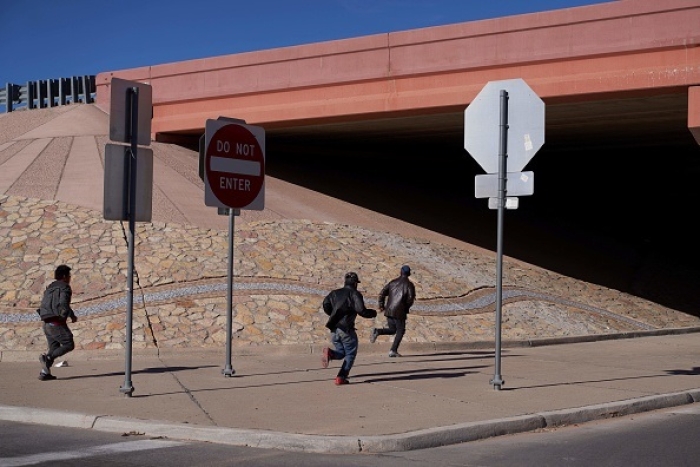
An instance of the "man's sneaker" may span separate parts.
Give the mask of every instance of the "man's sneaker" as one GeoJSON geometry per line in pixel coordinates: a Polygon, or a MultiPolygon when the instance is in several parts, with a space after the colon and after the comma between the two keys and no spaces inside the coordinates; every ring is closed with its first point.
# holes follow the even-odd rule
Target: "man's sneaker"
{"type": "Polygon", "coordinates": [[[342,377],[338,376],[335,380],[335,385],[342,385],[349,384],[349,382],[347,378],[342,377]]]}
{"type": "Polygon", "coordinates": [[[41,354],[39,358],[40,363],[41,361],[42,367],[42,373],[45,374],[50,374],[50,361],[46,355],[45,354],[41,354]]]}
{"type": "Polygon", "coordinates": [[[53,375],[49,373],[46,373],[42,371],[39,376],[38,379],[41,381],[46,381],[58,379],[53,375]]]}
{"type": "Polygon", "coordinates": [[[375,328],[373,328],[370,337],[370,343],[375,343],[378,336],[378,330],[375,328]]]}
{"type": "Polygon", "coordinates": [[[392,358],[401,357],[402,355],[397,352],[393,351],[390,351],[388,355],[388,356],[392,358]]]}
{"type": "Polygon", "coordinates": [[[321,361],[323,369],[324,368],[328,368],[329,364],[329,362],[332,358],[331,359],[330,349],[327,347],[325,347],[322,352],[322,357],[321,361]]]}

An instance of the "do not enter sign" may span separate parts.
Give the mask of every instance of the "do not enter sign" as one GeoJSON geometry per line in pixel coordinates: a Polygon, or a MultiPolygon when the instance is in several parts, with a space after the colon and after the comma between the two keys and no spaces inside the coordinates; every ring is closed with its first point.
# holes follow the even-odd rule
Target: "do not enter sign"
{"type": "Polygon", "coordinates": [[[205,156],[204,161],[205,205],[222,208],[232,208],[258,210],[264,209],[265,147],[265,133],[263,128],[219,120],[208,120],[205,129],[205,156]]]}

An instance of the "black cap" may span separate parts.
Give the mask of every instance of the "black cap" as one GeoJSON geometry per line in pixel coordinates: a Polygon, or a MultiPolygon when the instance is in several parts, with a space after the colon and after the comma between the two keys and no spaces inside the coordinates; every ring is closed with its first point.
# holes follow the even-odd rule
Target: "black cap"
{"type": "Polygon", "coordinates": [[[64,278],[70,276],[70,273],[71,269],[68,265],[62,264],[57,267],[54,273],[54,277],[57,281],[64,278]]]}
{"type": "Polygon", "coordinates": [[[409,266],[407,265],[405,265],[401,267],[401,274],[406,276],[410,276],[411,272],[411,270],[409,266]]]}
{"type": "Polygon", "coordinates": [[[345,283],[347,284],[351,283],[355,284],[361,282],[356,272],[349,272],[345,274],[345,283]]]}

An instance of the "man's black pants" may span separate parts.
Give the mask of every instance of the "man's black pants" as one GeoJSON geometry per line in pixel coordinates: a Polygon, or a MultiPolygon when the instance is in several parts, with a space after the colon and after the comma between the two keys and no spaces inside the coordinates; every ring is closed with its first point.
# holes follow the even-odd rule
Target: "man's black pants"
{"type": "Polygon", "coordinates": [[[405,329],[406,319],[400,319],[391,317],[387,317],[387,328],[377,328],[377,335],[395,335],[395,337],[391,349],[392,352],[397,352],[400,344],[405,333],[405,329]]]}

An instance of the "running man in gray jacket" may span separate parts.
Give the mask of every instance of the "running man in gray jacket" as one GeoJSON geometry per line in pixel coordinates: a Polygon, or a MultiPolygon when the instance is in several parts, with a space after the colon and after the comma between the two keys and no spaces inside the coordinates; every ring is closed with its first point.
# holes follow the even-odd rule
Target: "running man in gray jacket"
{"type": "Polygon", "coordinates": [[[48,348],[47,352],[39,357],[42,367],[39,377],[41,381],[53,380],[57,378],[52,375],[50,369],[55,359],[73,350],[75,346],[73,335],[67,324],[68,319],[76,323],[77,318],[71,307],[72,290],[70,286],[71,276],[71,268],[66,265],[61,265],[56,268],[54,275],[55,280],[45,290],[38,312],[43,322],[43,330],[47,340],[48,348]]]}

